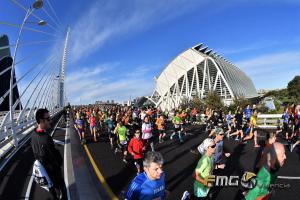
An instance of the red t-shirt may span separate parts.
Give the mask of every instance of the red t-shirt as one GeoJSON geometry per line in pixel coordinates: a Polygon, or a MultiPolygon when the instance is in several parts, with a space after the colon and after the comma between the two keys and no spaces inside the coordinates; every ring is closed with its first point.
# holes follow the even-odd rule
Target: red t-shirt
{"type": "Polygon", "coordinates": [[[137,140],[136,137],[133,137],[130,141],[128,146],[128,150],[130,154],[134,153],[134,159],[141,159],[143,157],[144,149],[143,149],[145,145],[144,140],[142,139],[137,140]]]}

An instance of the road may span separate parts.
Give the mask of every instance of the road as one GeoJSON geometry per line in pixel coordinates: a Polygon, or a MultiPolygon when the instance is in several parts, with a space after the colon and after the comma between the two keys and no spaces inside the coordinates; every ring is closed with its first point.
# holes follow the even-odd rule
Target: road
{"type": "MultiPolygon", "coordinates": [[[[180,199],[183,192],[186,190],[193,193],[193,179],[192,174],[200,157],[201,156],[190,153],[190,149],[194,149],[198,145],[206,138],[203,127],[196,125],[188,128],[187,132],[193,134],[188,136],[184,144],[179,144],[177,141],[169,140],[161,144],[156,141],[155,146],[155,150],[161,152],[164,157],[164,170],[166,174],[166,188],[171,192],[170,199],[180,199]]],[[[90,140],[87,145],[100,170],[114,193],[121,198],[126,190],[130,182],[136,174],[135,168],[131,159],[127,165],[122,161],[121,154],[114,154],[110,147],[107,134],[102,134],[99,142],[95,143],[90,140]]],[[[220,175],[237,175],[241,177],[245,171],[253,171],[254,164],[259,153],[259,149],[253,148],[253,142],[249,142],[245,145],[241,145],[233,139],[224,138],[224,147],[225,151],[230,152],[231,156],[226,161],[226,166],[224,170],[215,171],[214,173],[220,175]]],[[[290,188],[276,189],[274,194],[271,200],[294,200],[296,195],[300,189],[300,171],[299,167],[300,153],[299,149],[295,149],[293,153],[286,149],[287,159],[285,164],[277,173],[279,176],[298,177],[298,179],[277,179],[276,183],[289,184],[290,188]]],[[[240,187],[215,187],[215,199],[241,199],[240,187]]],[[[259,141],[262,145],[266,131],[259,131],[259,141]]]]}

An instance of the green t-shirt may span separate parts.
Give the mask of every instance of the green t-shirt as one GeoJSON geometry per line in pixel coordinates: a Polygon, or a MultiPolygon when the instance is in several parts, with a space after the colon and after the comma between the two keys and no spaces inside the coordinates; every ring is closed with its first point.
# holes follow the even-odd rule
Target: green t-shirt
{"type": "MultiPolygon", "coordinates": [[[[206,176],[210,175],[213,169],[213,157],[210,157],[205,154],[206,155],[203,155],[199,161],[195,170],[197,174],[200,174],[200,176],[203,180],[206,176]]],[[[197,197],[206,197],[210,189],[210,188],[205,186],[201,183],[196,180],[194,182],[194,195],[197,197]]]]}
{"type": "Polygon", "coordinates": [[[179,124],[183,121],[182,120],[179,116],[176,115],[173,120],[173,121],[175,124],[179,124]]]}
{"type": "Polygon", "coordinates": [[[125,126],[122,126],[118,128],[117,131],[117,135],[119,136],[119,140],[121,141],[125,141],[126,139],[126,134],[127,130],[125,126]]]}
{"type": "Polygon", "coordinates": [[[275,174],[272,174],[263,166],[259,171],[256,177],[256,186],[248,192],[246,196],[246,200],[254,200],[259,197],[268,194],[269,190],[269,187],[271,183],[274,183],[275,178],[275,174]]]}

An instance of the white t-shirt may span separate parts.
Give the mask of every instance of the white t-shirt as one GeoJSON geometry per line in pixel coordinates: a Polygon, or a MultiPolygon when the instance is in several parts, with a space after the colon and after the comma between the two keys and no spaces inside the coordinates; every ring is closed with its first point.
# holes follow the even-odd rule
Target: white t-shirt
{"type": "Polygon", "coordinates": [[[151,123],[143,123],[142,126],[142,139],[146,139],[144,140],[151,138],[152,136],[152,128],[151,123]]]}

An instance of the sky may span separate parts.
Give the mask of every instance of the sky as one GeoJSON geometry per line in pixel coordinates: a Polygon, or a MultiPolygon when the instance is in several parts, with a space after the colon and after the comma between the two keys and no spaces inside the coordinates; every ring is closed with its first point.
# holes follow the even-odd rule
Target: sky
{"type": "MultiPolygon", "coordinates": [[[[185,50],[199,43],[203,43],[243,70],[252,80],[257,90],[284,88],[293,77],[300,74],[300,0],[228,0],[224,1],[218,0],[119,0],[78,0],[74,1],[60,0],[45,0],[43,9],[34,11],[35,15],[49,22],[45,27],[38,27],[34,24],[28,23],[25,27],[41,29],[43,33],[25,30],[20,42],[37,41],[45,41],[38,44],[21,46],[18,52],[16,61],[34,55],[16,68],[17,77],[21,77],[34,63],[42,63],[39,69],[46,66],[58,70],[63,49],[63,45],[67,27],[70,27],[70,31],[65,76],[66,94],[69,101],[73,104],[84,104],[93,103],[98,100],[114,100],[119,102],[145,95],[151,95],[155,87],[154,78],[179,54],[185,50]],[[53,56],[55,61],[50,61],[53,56]]],[[[0,33],[5,33],[9,35],[11,43],[15,43],[18,33],[17,28],[1,24],[1,22],[20,24],[26,13],[13,2],[18,2],[28,8],[34,0],[0,0],[0,33]]],[[[23,91],[32,78],[28,76],[20,83],[20,87],[23,91]]],[[[36,21],[39,19],[31,16],[28,20],[36,21]]]]}

